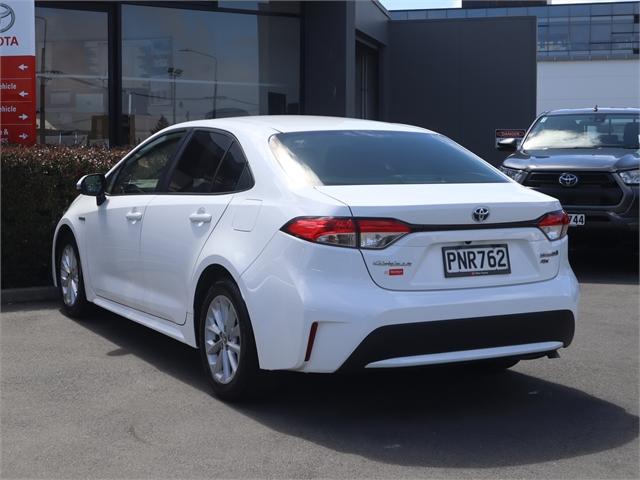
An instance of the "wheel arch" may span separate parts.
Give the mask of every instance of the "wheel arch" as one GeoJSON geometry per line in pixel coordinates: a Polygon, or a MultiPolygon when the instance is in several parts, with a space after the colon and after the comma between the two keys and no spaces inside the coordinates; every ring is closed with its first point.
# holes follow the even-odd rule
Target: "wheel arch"
{"type": "Polygon", "coordinates": [[[238,287],[242,295],[242,290],[239,283],[229,269],[219,263],[211,263],[203,269],[198,278],[194,291],[192,308],[193,306],[193,334],[196,346],[198,348],[198,331],[200,319],[199,313],[201,304],[203,302],[209,287],[218,280],[227,279],[235,283],[238,287]]]}
{"type": "Polygon", "coordinates": [[[53,238],[52,249],[52,273],[54,286],[58,287],[58,256],[60,248],[59,240],[70,235],[78,246],[78,240],[72,227],[68,222],[61,221],[56,230],[53,238]]]}

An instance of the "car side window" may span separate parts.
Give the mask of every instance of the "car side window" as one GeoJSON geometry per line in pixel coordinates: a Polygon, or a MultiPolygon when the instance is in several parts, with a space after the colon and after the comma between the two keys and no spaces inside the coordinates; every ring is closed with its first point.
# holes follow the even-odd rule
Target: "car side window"
{"type": "Polygon", "coordinates": [[[234,142],[229,149],[223,159],[222,163],[215,178],[212,192],[218,193],[231,192],[235,191],[244,190],[253,187],[253,179],[246,159],[238,142],[234,142]]]}
{"type": "Polygon", "coordinates": [[[192,135],[182,152],[168,183],[168,192],[191,193],[209,193],[212,189],[215,175],[226,152],[233,140],[229,137],[213,131],[197,130],[192,135]]]}
{"type": "Polygon", "coordinates": [[[182,137],[185,132],[174,132],[157,138],[141,148],[130,157],[119,171],[113,183],[107,191],[112,195],[135,194],[142,194],[155,192],[158,184],[182,137]]]}

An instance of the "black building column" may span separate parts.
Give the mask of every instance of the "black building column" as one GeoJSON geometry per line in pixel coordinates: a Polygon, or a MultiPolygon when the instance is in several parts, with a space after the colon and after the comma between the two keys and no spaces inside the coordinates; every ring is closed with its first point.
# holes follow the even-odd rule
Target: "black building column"
{"type": "Polygon", "coordinates": [[[388,121],[416,125],[437,131],[453,139],[491,163],[499,165],[507,155],[494,149],[495,129],[508,128],[526,129],[536,117],[537,62],[536,57],[536,40],[537,30],[535,17],[486,17],[488,18],[396,21],[390,22],[390,28],[387,94],[388,102],[388,121]]]}
{"type": "Polygon", "coordinates": [[[303,29],[303,71],[304,113],[311,115],[327,115],[352,117],[355,113],[355,48],[356,44],[355,27],[355,2],[349,1],[322,2],[312,1],[303,3],[304,10],[303,29]]]}

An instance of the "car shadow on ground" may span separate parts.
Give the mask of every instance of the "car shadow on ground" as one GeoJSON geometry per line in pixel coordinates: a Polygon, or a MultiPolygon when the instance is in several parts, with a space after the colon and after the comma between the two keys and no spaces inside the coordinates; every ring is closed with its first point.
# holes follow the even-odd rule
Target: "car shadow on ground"
{"type": "Polygon", "coordinates": [[[513,371],[496,374],[479,374],[466,369],[449,367],[397,372],[380,372],[348,376],[315,376],[289,375],[266,400],[237,407],[239,411],[282,433],[297,436],[332,449],[392,464],[446,468],[489,468],[547,462],[607,450],[631,441],[638,436],[638,417],[615,405],[580,391],[513,371]]]}
{"type": "Polygon", "coordinates": [[[638,259],[638,246],[625,244],[619,245],[611,244],[604,240],[589,239],[592,241],[583,243],[573,242],[569,255],[570,264],[579,281],[586,283],[619,284],[636,285],[640,282],[639,273],[640,267],[638,259]]]}
{"type": "MultiPolygon", "coordinates": [[[[497,374],[480,374],[467,368],[442,367],[418,370],[393,371],[345,375],[319,375],[284,373],[272,375],[273,387],[255,399],[232,406],[235,410],[272,429],[287,435],[301,438],[334,450],[392,464],[449,468],[484,468],[547,462],[611,449],[631,441],[638,436],[638,417],[611,403],[577,390],[514,371],[497,374]]],[[[192,387],[210,394],[209,387],[201,371],[197,352],[189,347],[104,310],[99,310],[91,319],[77,323],[119,346],[106,356],[134,355],[192,387]]]]}

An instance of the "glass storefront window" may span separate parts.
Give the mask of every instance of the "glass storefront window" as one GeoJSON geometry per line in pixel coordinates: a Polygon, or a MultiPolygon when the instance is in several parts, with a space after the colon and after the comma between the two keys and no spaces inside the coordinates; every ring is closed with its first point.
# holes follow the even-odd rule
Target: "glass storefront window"
{"type": "MultiPolygon", "coordinates": [[[[571,43],[574,44],[587,44],[589,41],[589,25],[571,25],[570,35],[571,43]]],[[[582,48],[576,48],[579,50],[582,48]]]]}
{"type": "Polygon", "coordinates": [[[423,10],[419,10],[415,11],[411,11],[407,12],[407,17],[409,20],[422,19],[426,19],[427,17],[427,12],[423,10]]]}
{"type": "Polygon", "coordinates": [[[528,7],[527,10],[527,15],[541,17],[547,17],[548,15],[548,7],[528,7]]]}
{"type": "Polygon", "coordinates": [[[591,11],[589,5],[570,5],[569,8],[569,12],[571,16],[584,16],[588,17],[589,16],[591,11]]]}
{"type": "Polygon", "coordinates": [[[446,10],[433,10],[427,12],[429,20],[430,19],[437,19],[446,18],[446,10]]]}
{"type": "Polygon", "coordinates": [[[564,25],[562,26],[550,26],[548,32],[549,50],[566,50],[568,47],[568,43],[569,35],[568,26],[564,25]]]}
{"type": "Polygon", "coordinates": [[[488,8],[487,11],[487,16],[494,17],[507,16],[507,9],[505,8],[488,8]]]}
{"type": "Polygon", "coordinates": [[[593,4],[595,5],[591,5],[591,15],[611,15],[612,11],[611,5],[603,4],[593,4]]]}
{"type": "Polygon", "coordinates": [[[552,17],[567,17],[569,14],[569,7],[565,5],[561,5],[559,6],[553,6],[549,7],[549,16],[552,17]]]}
{"type": "Polygon", "coordinates": [[[399,11],[392,11],[392,19],[407,19],[407,14],[417,17],[426,11],[427,18],[451,18],[464,16],[465,12],[467,18],[478,17],[499,17],[521,15],[536,16],[538,29],[537,50],[539,59],[573,56],[583,58],[591,52],[596,52],[602,58],[602,51],[608,51],[607,55],[619,58],[628,58],[632,55],[638,56],[637,42],[633,42],[633,49],[611,46],[615,43],[631,43],[630,35],[637,39],[639,31],[638,16],[640,2],[629,1],[609,4],[580,4],[498,8],[494,7],[484,8],[399,11]]]}
{"type": "Polygon", "coordinates": [[[88,144],[107,144],[109,139],[108,122],[109,91],[108,86],[108,15],[103,12],[38,7],[35,11],[36,40],[37,98],[37,124],[38,142],[43,143],[88,144]]]}
{"type": "Polygon", "coordinates": [[[607,43],[611,41],[611,25],[607,24],[591,24],[591,42],[598,43],[607,43]]]}
{"type": "Polygon", "coordinates": [[[218,0],[218,7],[221,8],[248,10],[258,11],[262,12],[281,13],[300,14],[300,3],[296,1],[283,1],[261,0],[254,1],[232,0],[218,0]]]}
{"type": "Polygon", "coordinates": [[[135,144],[162,128],[171,124],[191,120],[246,115],[300,113],[300,24],[298,18],[280,16],[156,7],[124,4],[122,8],[122,88],[123,136],[125,143],[135,144]]]}
{"type": "Polygon", "coordinates": [[[527,9],[523,7],[513,7],[511,8],[507,8],[507,16],[526,16],[527,14],[527,9]]]}
{"type": "Polygon", "coordinates": [[[487,15],[487,11],[485,9],[479,8],[475,8],[473,9],[469,9],[467,12],[467,17],[470,18],[484,17],[487,15]]]}
{"type": "Polygon", "coordinates": [[[612,5],[612,12],[614,15],[617,14],[633,14],[634,12],[634,3],[632,2],[628,2],[624,3],[617,3],[612,5]]]}
{"type": "Polygon", "coordinates": [[[572,23],[576,23],[589,24],[590,22],[590,17],[586,16],[573,16],[568,19],[572,23]]]}
{"type": "Polygon", "coordinates": [[[448,10],[447,13],[447,18],[465,18],[466,16],[466,10],[458,9],[454,10],[448,10]]]}

